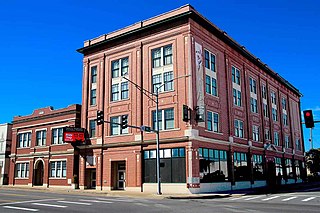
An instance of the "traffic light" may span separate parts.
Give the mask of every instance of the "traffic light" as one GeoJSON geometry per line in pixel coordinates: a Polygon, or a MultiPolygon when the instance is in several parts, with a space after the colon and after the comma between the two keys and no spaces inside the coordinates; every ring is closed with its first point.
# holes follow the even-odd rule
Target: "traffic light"
{"type": "Polygon", "coordinates": [[[128,115],[122,115],[121,118],[121,125],[120,125],[122,129],[124,129],[128,127],[128,115]]]}
{"type": "Polygon", "coordinates": [[[184,122],[188,122],[190,120],[189,113],[189,107],[187,105],[183,105],[183,120],[184,122]]]}
{"type": "Polygon", "coordinates": [[[99,110],[97,112],[97,117],[96,122],[97,120],[97,125],[102,125],[104,122],[104,112],[99,110]]]}
{"type": "Polygon", "coordinates": [[[313,117],[312,110],[305,110],[303,111],[304,117],[306,128],[313,128],[314,126],[314,121],[313,117]]]}

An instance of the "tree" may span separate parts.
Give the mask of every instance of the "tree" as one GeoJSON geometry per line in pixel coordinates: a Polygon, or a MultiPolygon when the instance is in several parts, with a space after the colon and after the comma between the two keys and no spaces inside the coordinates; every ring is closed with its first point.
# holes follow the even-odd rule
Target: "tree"
{"type": "Polygon", "coordinates": [[[311,174],[315,176],[319,176],[317,175],[320,174],[320,149],[310,149],[306,154],[306,165],[308,169],[309,169],[311,174]]]}

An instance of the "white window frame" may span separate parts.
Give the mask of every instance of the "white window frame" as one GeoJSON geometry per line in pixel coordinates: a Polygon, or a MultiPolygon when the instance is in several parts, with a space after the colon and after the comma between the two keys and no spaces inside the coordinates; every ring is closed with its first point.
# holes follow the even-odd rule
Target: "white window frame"
{"type": "Polygon", "coordinates": [[[236,119],[235,118],[234,123],[235,129],[234,127],[235,134],[234,132],[235,137],[242,138],[244,138],[244,122],[240,120],[236,119]]]}
{"type": "Polygon", "coordinates": [[[252,133],[253,141],[259,141],[260,140],[259,127],[260,126],[253,125],[252,128],[252,133]]]}
{"type": "Polygon", "coordinates": [[[15,167],[15,178],[25,179],[29,178],[30,162],[16,162],[15,167]],[[22,165],[24,165],[23,168],[24,168],[22,171],[22,165]]]}
{"type": "Polygon", "coordinates": [[[256,113],[258,113],[258,103],[257,99],[251,97],[250,100],[251,112],[256,113]]]}
{"type": "Polygon", "coordinates": [[[235,88],[233,88],[233,102],[235,106],[237,106],[241,107],[242,105],[242,95],[241,90],[239,90],[235,88]]]}
{"type": "Polygon", "coordinates": [[[285,135],[284,141],[285,143],[285,148],[290,148],[290,136],[289,135],[285,135]]]}
{"type": "Polygon", "coordinates": [[[155,48],[151,50],[152,68],[155,69],[160,67],[172,65],[173,63],[173,45],[171,44],[169,44],[164,46],[156,48],[155,48]],[[171,47],[171,63],[165,64],[165,56],[164,49],[168,47],[171,47]],[[160,62],[159,66],[154,66],[154,57],[153,52],[159,50],[160,50],[160,62]]]}
{"type": "Polygon", "coordinates": [[[250,89],[250,93],[257,94],[257,87],[256,80],[250,77],[249,80],[250,89]]]}
{"type": "Polygon", "coordinates": [[[265,129],[265,140],[271,141],[271,138],[270,129],[265,129]]]}
{"type": "Polygon", "coordinates": [[[279,133],[278,132],[274,132],[274,145],[276,146],[280,146],[280,142],[279,133]]]}
{"type": "Polygon", "coordinates": [[[18,143],[16,144],[18,144],[17,148],[26,148],[30,147],[31,143],[32,135],[32,131],[27,131],[29,132],[22,132],[18,133],[17,140],[18,138],[18,143]],[[22,142],[21,144],[20,135],[22,138],[22,142]],[[24,142],[26,141],[26,143],[24,142]],[[25,139],[26,137],[26,140],[25,139]]]}
{"type": "MultiPolygon", "coordinates": [[[[128,134],[128,129],[129,129],[128,127],[124,129],[122,129],[120,125],[117,125],[121,123],[121,117],[122,115],[119,116],[114,116],[110,117],[110,120],[112,123],[110,123],[110,135],[112,136],[123,135],[128,134]],[[115,124],[116,122],[118,124],[115,124]],[[112,124],[113,122],[114,124],[112,124]]],[[[129,118],[128,116],[128,120],[129,122],[129,118]]]]}
{"type": "MultiPolygon", "coordinates": [[[[171,130],[175,128],[175,115],[174,108],[172,107],[170,108],[162,109],[157,112],[162,116],[159,118],[159,130],[162,131],[166,131],[171,130]],[[173,126],[169,128],[166,124],[167,124],[168,120],[165,116],[165,111],[169,111],[167,110],[172,110],[173,114],[173,120],[170,119],[171,122],[173,122],[173,126]]],[[[154,109],[152,112],[152,126],[156,131],[157,129],[156,124],[155,111],[154,109]]]]}
{"type": "Polygon", "coordinates": [[[54,145],[65,144],[63,140],[63,127],[52,127],[51,132],[51,136],[52,136],[51,140],[51,144],[54,145]],[[54,135],[54,131],[56,130],[58,131],[57,134],[57,141],[55,141],[54,135]],[[59,139],[59,133],[61,130],[61,142],[59,139]]]}
{"type": "Polygon", "coordinates": [[[46,145],[47,131],[46,129],[42,130],[36,130],[36,146],[44,146],[46,145]],[[38,133],[40,133],[40,142],[39,144],[38,137],[38,133]]]}
{"type": "Polygon", "coordinates": [[[66,179],[67,175],[67,160],[63,159],[58,159],[60,160],[50,160],[49,178],[52,179],[66,179]],[[55,166],[54,169],[54,175],[52,175],[52,164],[53,162],[55,166]],[[65,162],[65,170],[63,170],[63,162],[65,162]],[[58,169],[57,164],[58,166],[58,162],[60,162],[60,169],[58,169]],[[60,175],[58,175],[58,170],[60,173],[60,175]]]}
{"type": "Polygon", "coordinates": [[[220,131],[220,126],[219,122],[220,124],[219,114],[211,111],[207,111],[207,130],[212,132],[219,133],[220,131]],[[211,122],[209,119],[209,113],[211,116],[211,122]],[[210,121],[211,129],[209,129],[209,128],[209,123],[210,121]]]}

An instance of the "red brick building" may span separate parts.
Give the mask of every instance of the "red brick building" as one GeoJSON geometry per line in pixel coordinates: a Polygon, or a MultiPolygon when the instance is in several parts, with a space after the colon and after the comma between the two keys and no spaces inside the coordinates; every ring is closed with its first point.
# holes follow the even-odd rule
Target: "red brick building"
{"type": "Polygon", "coordinates": [[[156,133],[147,133],[135,128],[120,129],[119,125],[106,123],[103,127],[95,124],[97,110],[103,110],[105,120],[114,123],[120,123],[123,115],[127,115],[129,124],[135,126],[147,125],[156,128],[155,97],[150,94],[160,87],[159,104],[160,153],[161,161],[161,183],[163,192],[196,193],[254,187],[273,184],[276,177],[284,183],[293,183],[301,180],[304,169],[304,146],[301,127],[300,112],[300,101],[301,93],[287,81],[196,11],[192,6],[188,5],[84,42],[84,47],[77,51],[84,55],[83,68],[82,127],[88,129],[90,138],[85,146],[80,147],[80,187],[106,190],[119,189],[143,191],[156,191],[156,133]],[[191,119],[187,122],[183,121],[183,105],[188,105],[191,119]]]}
{"type": "Polygon", "coordinates": [[[79,160],[78,151],[69,143],[63,143],[63,127],[73,126],[74,127],[80,127],[81,121],[81,105],[71,105],[66,108],[55,110],[51,107],[36,109],[31,115],[14,117],[12,131],[12,142],[10,160],[9,185],[25,185],[32,186],[55,187],[71,187],[73,183],[79,179],[73,177],[78,176],[79,160]]]}

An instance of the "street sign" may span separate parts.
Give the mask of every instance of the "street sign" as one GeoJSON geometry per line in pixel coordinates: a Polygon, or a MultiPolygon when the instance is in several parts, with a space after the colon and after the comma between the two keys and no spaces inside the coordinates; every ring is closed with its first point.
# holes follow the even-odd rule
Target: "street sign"
{"type": "Polygon", "coordinates": [[[152,127],[146,126],[142,126],[140,127],[141,131],[150,132],[152,131],[151,128],[152,127]]]}
{"type": "Polygon", "coordinates": [[[83,142],[85,141],[85,132],[84,128],[68,127],[64,127],[63,130],[63,141],[67,143],[73,143],[78,141],[83,142]]]}

